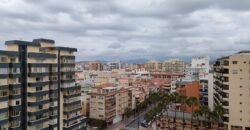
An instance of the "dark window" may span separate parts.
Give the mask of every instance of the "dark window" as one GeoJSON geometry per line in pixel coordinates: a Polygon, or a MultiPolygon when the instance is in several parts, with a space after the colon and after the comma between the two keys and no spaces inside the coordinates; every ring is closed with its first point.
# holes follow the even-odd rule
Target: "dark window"
{"type": "Polygon", "coordinates": [[[231,63],[236,64],[237,64],[237,61],[234,61],[231,63]]]}

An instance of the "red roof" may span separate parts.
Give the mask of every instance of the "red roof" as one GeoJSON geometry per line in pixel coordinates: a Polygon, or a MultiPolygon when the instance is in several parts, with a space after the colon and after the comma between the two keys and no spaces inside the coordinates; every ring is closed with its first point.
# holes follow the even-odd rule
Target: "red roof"
{"type": "Polygon", "coordinates": [[[106,84],[103,84],[95,86],[95,88],[103,88],[112,87],[116,87],[114,85],[109,83],[104,83],[106,84]]]}

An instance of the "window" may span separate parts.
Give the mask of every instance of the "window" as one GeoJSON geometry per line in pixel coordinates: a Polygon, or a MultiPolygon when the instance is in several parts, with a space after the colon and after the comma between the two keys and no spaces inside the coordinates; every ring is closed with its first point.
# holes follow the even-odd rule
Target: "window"
{"type": "Polygon", "coordinates": [[[7,68],[0,68],[0,74],[8,74],[9,72],[7,68]]]}
{"type": "Polygon", "coordinates": [[[36,87],[36,91],[41,91],[42,89],[42,87],[36,87]]]}
{"type": "Polygon", "coordinates": [[[43,109],[43,106],[41,105],[39,105],[39,109],[43,109]]]}
{"type": "Polygon", "coordinates": [[[1,90],[0,93],[0,97],[3,97],[8,95],[8,90],[1,90]]]}
{"type": "Polygon", "coordinates": [[[0,58],[0,62],[7,62],[7,57],[5,57],[1,56],[0,58]]]}
{"type": "Polygon", "coordinates": [[[43,78],[38,78],[37,76],[36,81],[43,81],[43,78]]]}
{"type": "Polygon", "coordinates": [[[10,112],[10,116],[16,116],[20,115],[20,111],[17,111],[13,110],[11,111],[10,112]]]}
{"type": "Polygon", "coordinates": [[[16,101],[16,105],[20,105],[20,101],[16,101]]]}
{"type": "Polygon", "coordinates": [[[236,64],[237,64],[237,61],[234,61],[231,63],[236,64]]]}
{"type": "Polygon", "coordinates": [[[16,58],[15,57],[11,57],[10,60],[10,62],[13,62],[11,63],[16,62],[16,58]]]}

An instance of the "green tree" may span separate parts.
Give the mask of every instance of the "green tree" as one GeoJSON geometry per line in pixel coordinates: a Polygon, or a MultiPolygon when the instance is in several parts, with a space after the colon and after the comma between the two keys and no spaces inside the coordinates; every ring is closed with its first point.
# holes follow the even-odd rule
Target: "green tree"
{"type": "Polygon", "coordinates": [[[207,107],[209,106],[203,105],[201,106],[199,107],[201,108],[199,108],[201,112],[204,117],[205,121],[205,125],[207,126],[208,120],[208,114],[210,111],[211,110],[207,107]]]}
{"type": "MultiPolygon", "coordinates": [[[[192,118],[195,118],[198,122],[198,126],[201,126],[200,125],[200,117],[199,119],[200,115],[202,115],[201,111],[199,109],[195,109],[197,110],[194,110],[192,114],[192,118]]],[[[200,127],[198,127],[198,128],[199,128],[200,127]]]]}
{"type": "Polygon", "coordinates": [[[184,130],[185,125],[185,121],[184,117],[185,113],[185,106],[187,101],[187,97],[182,95],[179,97],[181,103],[182,113],[182,119],[183,123],[182,121],[183,130],[184,130]]]}
{"type": "Polygon", "coordinates": [[[224,114],[224,110],[222,106],[220,105],[216,105],[214,108],[214,112],[216,116],[218,123],[218,130],[219,128],[221,123],[220,123],[222,120],[224,114]]]}
{"type": "MultiPolygon", "coordinates": [[[[190,97],[186,100],[188,101],[186,102],[189,107],[191,107],[191,113],[193,113],[194,106],[197,106],[198,102],[196,97],[190,97]]],[[[191,116],[191,130],[192,130],[192,128],[193,116],[191,116]]]]}

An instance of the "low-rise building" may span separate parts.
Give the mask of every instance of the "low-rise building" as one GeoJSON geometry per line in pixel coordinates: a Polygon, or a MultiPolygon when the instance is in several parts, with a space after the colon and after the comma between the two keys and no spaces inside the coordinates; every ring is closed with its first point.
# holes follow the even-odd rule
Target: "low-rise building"
{"type": "MultiPolygon", "coordinates": [[[[195,97],[199,102],[200,97],[200,93],[199,88],[200,88],[199,83],[199,81],[183,81],[181,80],[176,82],[176,92],[183,96],[190,97],[195,97]]],[[[192,108],[189,106],[185,104],[186,105],[180,104],[179,103],[180,107],[180,110],[183,111],[190,113],[192,112],[192,108]]],[[[193,110],[194,110],[198,108],[198,105],[193,108],[193,110]]],[[[178,105],[177,106],[178,108],[178,105]]]]}

